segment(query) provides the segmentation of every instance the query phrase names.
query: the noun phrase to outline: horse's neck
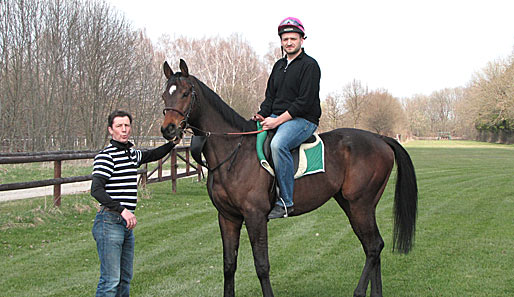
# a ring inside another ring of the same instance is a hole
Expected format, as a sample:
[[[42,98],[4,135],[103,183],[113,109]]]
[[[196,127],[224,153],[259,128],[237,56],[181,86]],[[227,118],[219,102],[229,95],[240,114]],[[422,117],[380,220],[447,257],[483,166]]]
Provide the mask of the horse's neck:
[[[225,118],[220,110],[213,105],[213,100],[220,100],[222,99],[214,98],[208,99],[205,97],[208,93],[203,91],[203,88],[198,95],[199,104],[197,113],[199,116],[194,118],[194,120],[191,124],[205,132],[210,133],[207,144],[204,151],[204,154],[210,167],[214,167],[226,158],[238,147],[241,142],[247,143],[252,140],[247,137],[255,138],[251,136],[231,135],[223,135],[223,133],[243,132],[237,127],[230,124],[230,119]],[[243,152],[238,152],[239,157],[245,153]]]
[[[209,132],[217,133],[238,132],[242,132],[239,128],[231,124],[231,120],[224,117],[221,110],[215,107],[215,101],[222,99],[218,98],[206,98],[209,96],[210,90],[204,90],[204,88],[209,88],[203,84],[200,84],[198,80],[198,84],[202,86],[198,95],[198,108],[200,109],[197,113],[198,115],[195,119],[195,123],[197,127],[204,131]]]

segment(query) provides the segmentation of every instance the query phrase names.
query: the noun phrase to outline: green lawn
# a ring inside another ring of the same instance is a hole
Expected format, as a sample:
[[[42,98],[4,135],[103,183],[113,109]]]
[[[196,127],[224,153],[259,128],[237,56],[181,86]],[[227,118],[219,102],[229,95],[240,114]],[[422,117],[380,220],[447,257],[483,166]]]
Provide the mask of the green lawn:
[[[514,264],[514,146],[462,141],[414,141],[406,145],[416,168],[420,195],[415,246],[409,255],[392,254],[392,197],[394,182],[392,178],[377,209],[377,220],[386,245],[382,255],[382,275],[384,296],[514,296],[513,268]],[[143,192],[137,212],[135,274],[131,291],[133,296],[222,296],[223,286],[221,243],[216,212],[206,193],[205,185],[192,178],[179,181],[177,194],[171,194],[171,182],[152,184]],[[95,244],[90,231],[95,211],[94,199],[84,194],[63,197],[61,209],[44,208],[46,197],[0,204],[0,296],[93,296],[99,275],[99,265]],[[324,297],[352,296],[364,263],[364,253],[343,212],[333,200],[316,211],[299,217],[273,221],[268,225],[272,284],[276,296]],[[236,296],[260,296],[260,287],[255,272],[248,236],[243,229],[236,278]]]

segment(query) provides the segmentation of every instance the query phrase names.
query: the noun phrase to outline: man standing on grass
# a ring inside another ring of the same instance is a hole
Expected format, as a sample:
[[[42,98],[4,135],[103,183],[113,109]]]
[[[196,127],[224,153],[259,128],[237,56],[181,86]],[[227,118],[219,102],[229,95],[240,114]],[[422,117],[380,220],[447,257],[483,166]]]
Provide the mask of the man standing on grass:
[[[95,296],[129,296],[130,284],[133,273],[134,241],[133,230],[136,226],[137,222],[134,212],[137,204],[137,168],[143,164],[161,159],[174,148],[175,142],[170,142],[150,151],[144,151],[133,149],[133,144],[129,142],[131,131],[132,118],[130,114],[124,111],[116,110],[108,116],[108,131],[112,137],[109,145],[96,155],[94,162],[93,175],[91,189],[91,195],[102,205],[96,215],[92,231],[95,240],[100,261],[100,277]]]

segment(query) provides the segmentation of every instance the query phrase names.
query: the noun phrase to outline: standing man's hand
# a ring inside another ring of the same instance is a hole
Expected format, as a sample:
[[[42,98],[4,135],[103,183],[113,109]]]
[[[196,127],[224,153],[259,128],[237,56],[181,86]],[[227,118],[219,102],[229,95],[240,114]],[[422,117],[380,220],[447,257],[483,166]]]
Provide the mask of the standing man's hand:
[[[136,216],[131,212],[127,209],[126,208],[122,211],[121,215],[125,220],[127,224],[127,228],[129,229],[133,229],[136,227],[137,221]]]

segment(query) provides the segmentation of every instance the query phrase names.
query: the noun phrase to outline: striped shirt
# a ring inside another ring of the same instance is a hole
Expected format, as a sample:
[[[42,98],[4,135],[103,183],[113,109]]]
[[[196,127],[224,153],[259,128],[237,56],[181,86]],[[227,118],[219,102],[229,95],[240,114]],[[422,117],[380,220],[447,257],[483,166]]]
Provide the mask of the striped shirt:
[[[122,207],[123,206],[133,213],[136,208],[137,202],[137,168],[141,165],[142,155],[142,151],[131,148],[126,149],[114,146],[111,144],[105,148],[94,158],[93,175],[107,180],[105,190],[114,201],[118,201]]]

